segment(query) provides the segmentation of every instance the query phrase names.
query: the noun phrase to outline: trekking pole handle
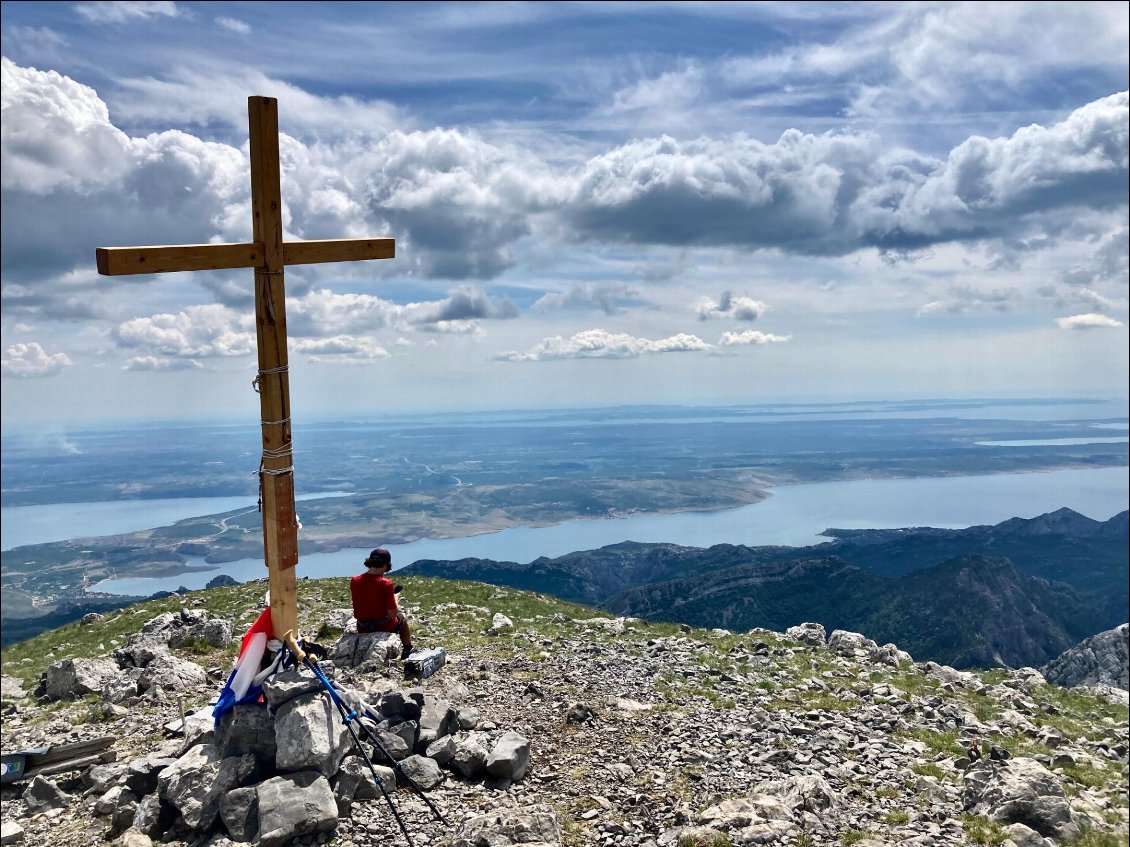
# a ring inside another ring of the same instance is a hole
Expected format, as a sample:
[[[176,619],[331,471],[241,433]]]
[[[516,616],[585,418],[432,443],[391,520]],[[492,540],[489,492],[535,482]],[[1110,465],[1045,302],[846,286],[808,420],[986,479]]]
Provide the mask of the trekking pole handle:
[[[294,655],[297,663],[304,663],[308,658],[306,653],[298,645],[294,630],[288,630],[284,635],[282,639]]]

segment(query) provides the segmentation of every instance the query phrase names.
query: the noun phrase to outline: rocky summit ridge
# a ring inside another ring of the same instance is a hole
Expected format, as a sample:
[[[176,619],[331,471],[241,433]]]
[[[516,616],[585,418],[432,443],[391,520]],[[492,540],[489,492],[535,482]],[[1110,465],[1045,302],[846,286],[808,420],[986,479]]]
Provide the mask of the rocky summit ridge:
[[[417,845],[441,847],[701,847],[940,846],[975,844],[1027,847],[1126,845],[1128,832],[1128,694],[1115,688],[1062,688],[1031,668],[973,673],[914,659],[896,646],[808,623],[781,632],[712,630],[612,616],[545,596],[490,585],[415,577],[402,580],[418,646],[445,646],[449,664],[426,681],[405,681],[385,639],[351,632],[346,580],[302,580],[299,593],[301,630],[330,651],[323,665],[348,698],[375,704],[381,720],[372,725],[403,769],[413,774],[448,823],[440,823],[384,762],[376,768]],[[3,788],[3,843],[197,847],[404,844],[397,825],[310,672],[289,672],[268,684],[265,704],[239,710],[213,729],[209,705],[226,677],[243,631],[261,610],[263,582],[167,597],[47,633],[3,652],[3,749],[7,752],[111,736],[113,759]]]
[[[1110,686],[1130,691],[1130,625],[1123,624],[1115,628],[1092,636],[1070,649],[1041,669],[1043,673],[1050,682],[1066,687],[1081,686]]]

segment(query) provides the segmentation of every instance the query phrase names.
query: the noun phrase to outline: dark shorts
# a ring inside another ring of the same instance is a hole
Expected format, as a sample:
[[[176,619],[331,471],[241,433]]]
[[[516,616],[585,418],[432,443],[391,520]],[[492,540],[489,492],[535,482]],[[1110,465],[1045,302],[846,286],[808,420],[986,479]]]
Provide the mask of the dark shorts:
[[[374,621],[358,621],[357,626],[358,633],[390,632],[400,632],[405,619],[403,612],[398,612],[396,617],[392,619],[387,618],[382,620]]]

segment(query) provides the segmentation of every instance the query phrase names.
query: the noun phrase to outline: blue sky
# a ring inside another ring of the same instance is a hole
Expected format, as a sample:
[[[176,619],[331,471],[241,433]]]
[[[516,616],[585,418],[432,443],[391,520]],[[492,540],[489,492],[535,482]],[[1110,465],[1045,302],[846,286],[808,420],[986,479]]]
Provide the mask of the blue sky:
[[[96,276],[95,246],[249,240],[246,97],[255,93],[279,98],[288,238],[395,236],[399,257],[389,262],[295,268],[287,271],[292,396],[295,416],[633,403],[742,403],[930,397],[1127,396],[1129,18],[1125,3],[476,3],[2,3],[2,410],[5,425],[129,418],[254,417],[254,333],[250,271],[117,279]]]

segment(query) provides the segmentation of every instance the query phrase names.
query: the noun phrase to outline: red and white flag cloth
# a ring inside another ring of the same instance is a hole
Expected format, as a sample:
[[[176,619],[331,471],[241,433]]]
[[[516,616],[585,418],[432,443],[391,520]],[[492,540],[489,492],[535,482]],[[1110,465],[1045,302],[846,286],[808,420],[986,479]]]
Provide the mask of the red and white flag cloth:
[[[240,651],[231,673],[220,694],[212,714],[218,723],[220,717],[238,703],[257,700],[261,694],[260,684],[277,666],[281,654],[271,666],[261,672],[260,667],[267,650],[268,644],[274,637],[269,604],[252,624],[242,639]]]

